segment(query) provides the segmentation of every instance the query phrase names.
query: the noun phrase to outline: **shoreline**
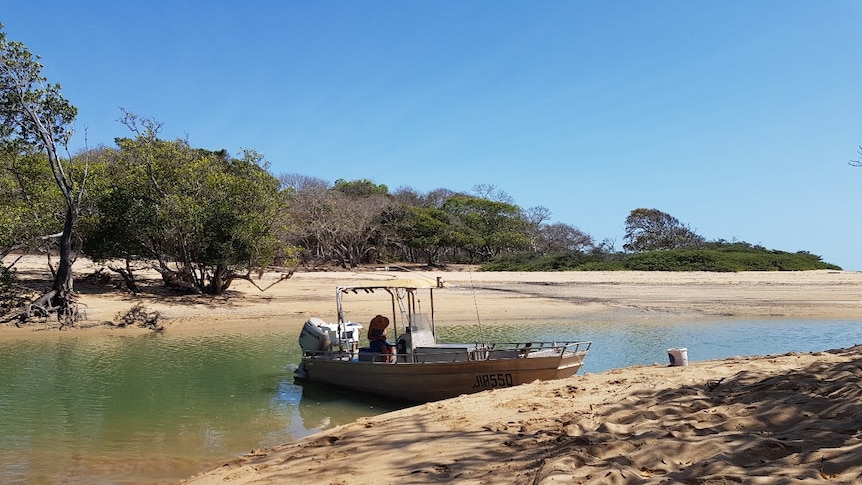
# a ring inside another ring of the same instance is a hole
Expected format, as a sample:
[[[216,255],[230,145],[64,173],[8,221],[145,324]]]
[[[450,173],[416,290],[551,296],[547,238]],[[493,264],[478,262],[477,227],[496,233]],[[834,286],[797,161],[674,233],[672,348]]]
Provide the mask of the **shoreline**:
[[[306,483],[421,483],[450,482],[482,484],[609,483],[748,483],[803,482],[858,483],[862,476],[862,367],[862,344],[847,349],[694,362],[687,367],[638,366],[468,395],[362,419],[266,450],[256,450],[181,482],[186,485]]]
[[[311,316],[335,320],[335,286],[409,277],[433,280],[440,276],[447,285],[437,305],[439,321],[460,324],[483,322],[504,322],[530,325],[557,318],[594,318],[647,321],[712,320],[753,317],[760,318],[848,319],[862,318],[862,272],[822,270],[801,272],[687,273],[641,272],[423,272],[366,271],[300,272],[262,292],[244,280],[237,280],[228,292],[221,296],[167,295],[158,287],[159,275],[152,270],[140,272],[139,276],[147,289],[139,296],[131,296],[117,288],[118,278],[114,277],[109,285],[95,285],[83,279],[101,266],[81,259],[75,264],[76,286],[86,319],[68,333],[137,332],[134,328],[116,329],[109,324],[137,303],[161,314],[167,330],[173,332],[202,332],[244,329],[298,328]],[[23,280],[34,287],[44,286],[47,273],[43,258],[29,256],[16,266]],[[49,321],[44,324],[27,325],[20,329],[11,324],[0,325],[0,338],[18,334],[35,334],[57,323]],[[283,273],[271,271],[264,274],[257,284],[264,287],[277,281]],[[367,319],[360,306],[354,320],[362,322]]]
[[[638,366],[469,395],[367,418],[266,450],[256,450],[181,482],[202,485],[221,483],[421,483],[456,480],[460,483],[659,483],[681,481],[708,483],[785,479],[852,483],[862,480],[862,342],[848,342],[848,350],[690,362],[688,367]],[[542,273],[420,272],[301,272],[261,293],[246,281],[238,281],[227,294],[217,297],[164,295],[155,287],[134,298],[110,286],[93,285],[82,278],[99,266],[81,259],[75,266],[82,306],[88,318],[77,327],[60,332],[52,322],[24,326],[0,325],[0,339],[58,339],[108,335],[127,336],[150,333],[142,328],[116,328],[109,323],[138,302],[163,315],[168,334],[196,334],[298,330],[311,315],[335,320],[335,286],[406,277],[442,278],[449,285],[436,303],[439,321],[456,324],[505,322],[536,326],[553,319],[649,323],[735,319],[794,319],[829,320],[862,319],[862,272],[841,271],[721,273],[586,272]],[[19,274],[35,287],[45,280],[44,259],[31,257],[19,265]],[[267,272],[259,283],[263,287],[281,277],[279,272]],[[369,310],[360,305],[354,321],[365,321]],[[140,273],[147,282],[158,282],[157,274]]]

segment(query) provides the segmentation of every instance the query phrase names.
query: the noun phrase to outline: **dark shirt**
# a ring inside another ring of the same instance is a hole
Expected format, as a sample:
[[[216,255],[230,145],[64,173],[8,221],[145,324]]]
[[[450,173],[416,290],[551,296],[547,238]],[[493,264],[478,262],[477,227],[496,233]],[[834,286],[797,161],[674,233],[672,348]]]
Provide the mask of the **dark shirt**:
[[[369,343],[370,349],[374,352],[382,354],[389,354],[391,348],[395,346],[387,342],[381,339],[382,340],[374,340]]]

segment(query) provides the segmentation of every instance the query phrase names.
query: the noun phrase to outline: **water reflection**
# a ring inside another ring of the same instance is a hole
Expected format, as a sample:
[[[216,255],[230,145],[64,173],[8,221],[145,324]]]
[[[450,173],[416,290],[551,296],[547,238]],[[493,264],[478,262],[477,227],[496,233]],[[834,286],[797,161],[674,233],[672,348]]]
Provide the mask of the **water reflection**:
[[[401,403],[374,396],[353,393],[312,383],[295,384],[292,380],[280,381],[277,393],[273,400],[273,405],[284,408],[297,410],[302,424],[303,431],[316,431],[350,423],[361,417],[373,415],[401,409],[410,405],[409,403]]]

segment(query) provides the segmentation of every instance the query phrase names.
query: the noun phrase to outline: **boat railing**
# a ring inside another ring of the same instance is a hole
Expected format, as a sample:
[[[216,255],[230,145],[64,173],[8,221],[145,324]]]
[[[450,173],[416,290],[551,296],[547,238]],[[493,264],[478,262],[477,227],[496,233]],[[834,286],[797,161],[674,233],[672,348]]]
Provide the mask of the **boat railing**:
[[[456,348],[448,347],[424,347],[416,349],[413,354],[398,355],[402,357],[399,361],[424,363],[433,362],[447,362],[510,359],[516,358],[561,357],[567,354],[578,353],[587,353],[592,343],[588,341],[538,341],[536,342],[517,342],[478,344],[465,344]]]
[[[458,362],[523,358],[530,358],[562,356],[573,353],[587,352],[592,344],[588,341],[533,341],[529,342],[509,342],[465,344],[439,344],[417,348],[411,353],[400,353],[395,355],[395,363],[419,363]],[[360,361],[358,352],[347,350],[332,350],[330,351],[319,351],[307,356],[314,359],[344,361]],[[383,354],[375,355],[369,362],[376,363],[387,363],[387,356]]]
[[[562,355],[569,353],[587,352],[591,345],[591,341],[530,341],[527,342],[492,343],[488,345],[490,351],[503,351],[516,350],[522,353],[522,357],[551,355]]]
[[[304,354],[306,358],[325,360],[343,360],[345,361],[354,360],[358,357],[358,353],[350,350],[323,350],[325,351],[308,352]]]

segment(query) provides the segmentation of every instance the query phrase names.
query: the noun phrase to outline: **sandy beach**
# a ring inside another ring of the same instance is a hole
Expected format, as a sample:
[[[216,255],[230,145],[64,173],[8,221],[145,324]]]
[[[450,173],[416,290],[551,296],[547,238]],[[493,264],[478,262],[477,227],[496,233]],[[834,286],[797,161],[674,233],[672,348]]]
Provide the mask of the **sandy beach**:
[[[369,418],[269,450],[255,450],[212,471],[184,482],[190,484],[364,483],[473,483],[477,484],[612,483],[859,483],[862,478],[862,367],[862,346],[845,351],[699,362],[686,367],[649,366],[632,368],[499,390],[429,404]]]
[[[696,272],[478,272],[462,266],[453,271],[387,271],[385,267],[354,271],[299,272],[262,292],[246,281],[237,280],[226,294],[216,297],[166,295],[160,289],[155,271],[142,271],[137,274],[150,289],[137,296],[128,295],[119,286],[119,278],[114,274],[110,283],[95,285],[85,279],[101,266],[82,259],[75,265],[76,281],[86,319],[74,331],[113,331],[105,325],[137,303],[160,312],[169,331],[185,332],[253,329],[283,325],[299,325],[310,316],[335,317],[335,286],[405,278],[436,280],[439,276],[449,286],[437,306],[441,322],[460,324],[481,321],[500,321],[539,324],[546,319],[600,316],[607,318],[620,316],[650,321],[713,319],[717,317],[840,318],[862,318],[862,272],[832,271],[718,273]],[[29,256],[16,265],[23,283],[35,289],[45,289],[47,272],[43,257]],[[263,289],[277,282],[286,271],[272,270],[254,282]],[[358,307],[358,321],[364,321],[366,308]],[[9,336],[9,327],[0,327]],[[29,328],[45,329],[39,325]]]
[[[368,418],[271,449],[253,451],[183,482],[191,484],[344,483],[703,483],[862,483],[862,356],[862,342],[848,342],[844,350],[693,362],[688,367],[640,366],[464,396]],[[221,297],[166,297],[157,290],[133,297],[114,288],[78,281],[87,320],[66,333],[74,335],[145,332],[141,329],[118,329],[106,324],[138,302],[162,313],[167,332],[257,331],[299,325],[310,316],[334,317],[334,286],[404,277],[442,278],[449,286],[438,307],[441,322],[504,321],[538,325],[553,318],[624,318],[648,321],[712,319],[724,316],[843,319],[862,319],[862,273],[835,271],[779,273],[654,273],[610,272],[558,273],[403,272],[374,268],[361,272],[301,272],[262,293],[243,280]],[[0,325],[0,339],[33,338],[58,332],[51,323],[19,327]],[[40,283],[39,259],[29,258],[20,268],[22,279],[34,287]],[[82,260],[74,267],[80,279],[97,266]],[[257,283],[264,287],[280,278],[280,271],[271,271]]]

